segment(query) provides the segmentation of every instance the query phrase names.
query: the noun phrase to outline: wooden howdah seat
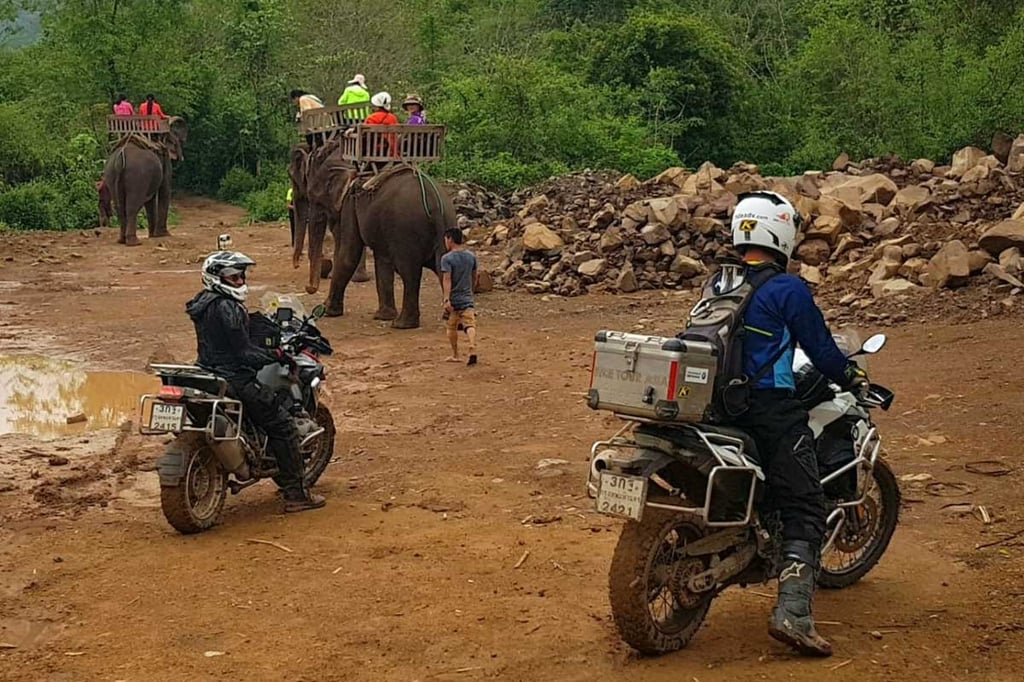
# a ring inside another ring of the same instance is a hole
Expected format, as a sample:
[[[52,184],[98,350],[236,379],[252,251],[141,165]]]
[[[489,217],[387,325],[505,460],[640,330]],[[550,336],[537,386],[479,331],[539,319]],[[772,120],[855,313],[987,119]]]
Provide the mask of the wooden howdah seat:
[[[133,134],[147,138],[153,141],[158,140],[170,132],[169,120],[158,116],[146,116],[142,115],[122,116],[112,114],[107,116],[107,128],[109,137],[115,140]]]
[[[331,106],[303,111],[298,123],[299,133],[304,136],[312,136],[315,142],[322,144],[332,133],[341,132],[364,121],[372,111],[369,103],[360,103],[335,106]]]
[[[388,126],[359,124],[354,126],[355,135],[342,137],[342,155],[345,160],[355,163],[385,164],[390,162],[411,164],[413,165],[442,160],[446,128],[442,125],[392,125]]]

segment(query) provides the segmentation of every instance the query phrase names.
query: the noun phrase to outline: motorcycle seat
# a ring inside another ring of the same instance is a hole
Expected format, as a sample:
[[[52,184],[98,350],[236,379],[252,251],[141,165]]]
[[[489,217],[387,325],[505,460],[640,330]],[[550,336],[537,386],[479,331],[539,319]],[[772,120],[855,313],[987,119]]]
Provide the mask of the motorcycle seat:
[[[700,423],[684,425],[680,424],[646,423],[638,427],[637,431],[666,439],[684,447],[699,447],[699,439],[693,430],[698,430],[706,434],[714,434],[736,438],[743,443],[744,454],[754,460],[758,460],[758,451],[754,439],[745,432],[737,428]]]

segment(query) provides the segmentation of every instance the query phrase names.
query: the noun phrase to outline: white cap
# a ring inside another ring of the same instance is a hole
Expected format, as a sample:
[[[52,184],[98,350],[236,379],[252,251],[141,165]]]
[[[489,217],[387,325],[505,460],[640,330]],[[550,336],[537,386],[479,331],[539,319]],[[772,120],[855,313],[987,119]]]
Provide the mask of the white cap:
[[[354,84],[358,84],[366,88],[365,76],[362,74],[356,74],[348,83],[349,85]]]

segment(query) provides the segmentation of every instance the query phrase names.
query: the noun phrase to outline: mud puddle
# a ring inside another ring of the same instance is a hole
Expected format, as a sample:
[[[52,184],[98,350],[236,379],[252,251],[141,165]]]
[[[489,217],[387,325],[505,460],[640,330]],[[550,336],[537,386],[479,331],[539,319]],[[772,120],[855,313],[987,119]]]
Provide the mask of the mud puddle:
[[[117,426],[135,417],[140,394],[157,391],[160,384],[156,377],[138,372],[84,371],[78,362],[35,356],[0,356],[0,435],[13,433],[45,437],[65,436]]]

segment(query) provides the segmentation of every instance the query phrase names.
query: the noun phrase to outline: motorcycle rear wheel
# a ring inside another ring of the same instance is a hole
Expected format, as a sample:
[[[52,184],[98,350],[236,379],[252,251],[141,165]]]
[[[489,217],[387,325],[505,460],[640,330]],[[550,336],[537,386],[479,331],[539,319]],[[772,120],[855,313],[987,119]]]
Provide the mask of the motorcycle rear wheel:
[[[613,618],[620,635],[625,642],[644,655],[660,655],[684,648],[704,621],[713,597],[712,593],[694,594],[683,587],[688,576],[697,574],[708,567],[703,558],[679,558],[680,548],[702,536],[701,530],[682,515],[660,510],[646,509],[641,522],[628,521],[624,526],[613,554],[609,577],[609,594]],[[665,607],[665,612],[659,616],[657,606]]]
[[[325,432],[318,437],[315,443],[315,447],[309,458],[304,461],[304,483],[307,488],[311,487],[318,481],[333,457],[336,434],[336,429],[332,414],[326,406],[319,405],[313,417],[318,426],[324,428]]]
[[[857,550],[856,558],[847,565],[837,567],[828,565],[844,552],[835,546],[822,557],[822,566],[817,583],[824,588],[839,589],[847,587],[861,580],[878,562],[886,551],[898,523],[901,495],[895,476],[884,460],[878,458],[872,471],[877,499],[869,498],[861,507],[848,510],[848,514],[858,513],[867,515],[871,521],[870,527],[859,530],[863,537],[854,536],[843,540],[847,544],[863,543]]]
[[[201,434],[188,433],[180,435],[167,449],[179,449],[184,460],[185,474],[178,486],[161,486],[161,508],[169,524],[182,534],[193,534],[207,530],[217,523],[223,509],[228,489],[228,475]]]

